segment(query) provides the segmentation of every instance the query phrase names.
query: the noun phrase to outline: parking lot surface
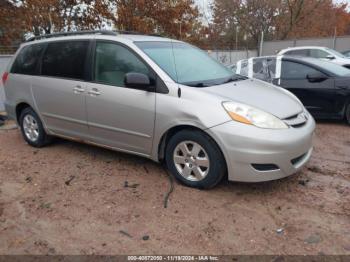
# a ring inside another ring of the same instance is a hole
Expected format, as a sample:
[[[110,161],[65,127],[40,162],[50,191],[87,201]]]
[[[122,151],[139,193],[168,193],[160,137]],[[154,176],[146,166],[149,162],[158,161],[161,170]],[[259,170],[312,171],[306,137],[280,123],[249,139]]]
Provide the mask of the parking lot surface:
[[[314,142],[314,153],[308,165],[300,172],[290,177],[277,181],[252,184],[223,182],[214,189],[205,191],[185,187],[175,182],[173,191],[170,195],[165,209],[164,202],[170,187],[170,180],[163,167],[146,159],[78,143],[58,139],[50,146],[38,150],[26,145],[18,130],[0,130],[0,254],[234,254],[350,254],[350,126],[334,122],[322,122],[317,124]]]

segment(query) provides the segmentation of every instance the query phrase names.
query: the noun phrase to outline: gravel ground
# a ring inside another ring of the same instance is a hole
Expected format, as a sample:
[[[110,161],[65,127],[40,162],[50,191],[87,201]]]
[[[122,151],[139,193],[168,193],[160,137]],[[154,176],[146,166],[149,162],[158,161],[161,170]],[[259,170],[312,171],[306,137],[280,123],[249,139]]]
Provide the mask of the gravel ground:
[[[213,254],[350,254],[350,127],[342,123],[320,122],[317,127],[314,144],[315,148],[311,161],[302,171],[288,178],[277,181],[255,184],[233,183],[224,182],[212,190],[205,191],[188,188],[175,182],[174,191],[169,197],[168,207],[164,209],[164,198],[170,187],[169,177],[162,166],[142,158],[63,140],[58,140],[50,146],[40,149],[33,148],[25,144],[18,130],[0,130],[0,254]]]

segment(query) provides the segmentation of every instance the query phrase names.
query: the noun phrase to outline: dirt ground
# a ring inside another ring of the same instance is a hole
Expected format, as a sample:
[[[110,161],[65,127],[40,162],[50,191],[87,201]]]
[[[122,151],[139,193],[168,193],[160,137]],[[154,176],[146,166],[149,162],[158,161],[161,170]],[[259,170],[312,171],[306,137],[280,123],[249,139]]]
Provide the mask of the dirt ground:
[[[311,160],[301,172],[283,180],[256,184],[233,183],[223,182],[213,190],[205,191],[188,188],[175,182],[174,192],[170,196],[168,207],[164,209],[164,198],[169,189],[169,179],[162,166],[142,158],[68,141],[60,140],[45,148],[36,149],[26,145],[18,130],[0,130],[0,254],[229,254],[350,254],[350,127],[341,123],[323,122],[318,124],[314,141],[315,149]]]

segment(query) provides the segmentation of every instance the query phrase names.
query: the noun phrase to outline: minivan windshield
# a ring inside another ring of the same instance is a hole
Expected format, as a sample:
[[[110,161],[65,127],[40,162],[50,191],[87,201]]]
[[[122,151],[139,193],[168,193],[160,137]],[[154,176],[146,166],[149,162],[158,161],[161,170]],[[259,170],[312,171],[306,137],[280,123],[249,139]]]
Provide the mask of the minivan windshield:
[[[161,41],[155,42],[148,41],[146,42],[135,42],[135,44],[157,64],[176,82],[185,85],[197,87],[204,87],[223,84],[226,83],[245,79],[247,78],[233,73],[233,72],[212,58],[205,52],[195,47],[185,43],[179,42]]]

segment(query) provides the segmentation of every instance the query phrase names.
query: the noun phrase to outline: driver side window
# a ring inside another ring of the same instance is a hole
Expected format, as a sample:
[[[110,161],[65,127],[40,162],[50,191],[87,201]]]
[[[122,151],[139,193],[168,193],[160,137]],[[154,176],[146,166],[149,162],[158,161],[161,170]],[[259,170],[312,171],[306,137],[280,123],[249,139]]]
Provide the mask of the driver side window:
[[[118,44],[113,43],[109,42],[96,42],[95,64],[94,73],[95,77],[95,81],[102,83],[116,86],[121,87],[125,87],[124,80],[126,74],[132,72],[137,73],[141,73],[150,76],[149,68],[133,53],[128,49]]]
[[[306,79],[308,74],[320,73],[319,72],[319,71],[309,66],[294,62],[288,61],[282,61],[281,75],[281,79],[289,80],[296,79]]]

